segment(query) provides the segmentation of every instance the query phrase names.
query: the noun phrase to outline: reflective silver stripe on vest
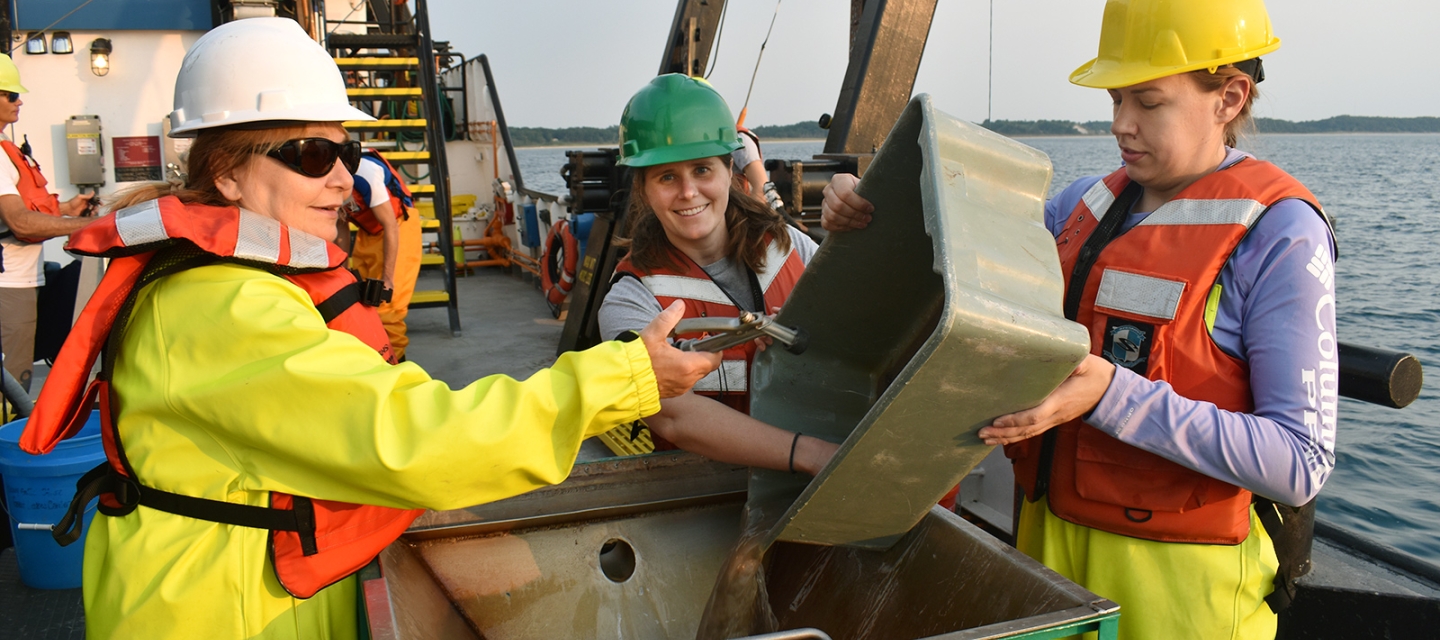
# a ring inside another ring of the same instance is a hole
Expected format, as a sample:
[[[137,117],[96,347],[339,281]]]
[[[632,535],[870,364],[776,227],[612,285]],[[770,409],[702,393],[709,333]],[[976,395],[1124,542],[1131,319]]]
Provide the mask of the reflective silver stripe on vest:
[[[707,375],[694,385],[694,390],[698,392],[746,392],[748,388],[748,371],[747,360],[727,360],[722,361],[721,367]]]
[[[782,270],[789,258],[789,252],[781,252],[777,242],[773,240],[767,246],[764,271],[756,275],[763,296]],[[769,309],[761,309],[765,313],[769,313]]]
[[[162,222],[158,200],[150,200],[115,212],[115,226],[124,246],[133,247],[165,240],[169,238]]]
[[[1110,190],[1103,179],[1098,181],[1082,196],[1082,200],[1097,220],[1102,219],[1115,199],[1115,195]]]
[[[328,253],[325,240],[289,227],[288,234],[290,249],[290,255],[289,266],[300,268],[323,268],[328,267]]]
[[[734,302],[711,280],[669,275],[652,275],[641,278],[642,282],[655,296],[690,299],[724,305],[734,306]]]
[[[1171,225],[1212,225],[1237,224],[1249,228],[1267,208],[1258,201],[1247,199],[1217,200],[1208,199],[1200,200],[1184,199],[1168,202],[1146,217],[1138,226]]]
[[[1185,286],[1184,282],[1159,278],[1114,270],[1106,269],[1103,274],[1094,306],[1165,320],[1174,320]]]
[[[238,236],[234,256],[238,258],[254,260],[273,264],[278,262],[280,255],[280,240],[281,224],[275,220],[244,209],[240,209]]]

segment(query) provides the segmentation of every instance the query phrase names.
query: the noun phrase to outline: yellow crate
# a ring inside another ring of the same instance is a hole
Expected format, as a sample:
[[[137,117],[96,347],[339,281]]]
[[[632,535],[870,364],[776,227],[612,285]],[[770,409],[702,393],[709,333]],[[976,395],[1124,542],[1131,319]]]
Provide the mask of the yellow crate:
[[[618,456],[631,456],[648,454],[654,451],[654,447],[648,427],[642,428],[633,441],[630,437],[633,428],[629,425],[623,425],[596,436],[603,444]]]

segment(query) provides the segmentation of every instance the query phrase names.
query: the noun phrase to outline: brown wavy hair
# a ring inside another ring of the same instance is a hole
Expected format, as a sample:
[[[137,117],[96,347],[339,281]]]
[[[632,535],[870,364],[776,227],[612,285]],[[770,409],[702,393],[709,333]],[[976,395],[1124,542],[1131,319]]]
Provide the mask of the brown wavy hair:
[[[765,203],[737,187],[733,178],[729,188],[729,201],[725,214],[725,223],[728,233],[725,256],[733,261],[742,262],[753,271],[758,272],[764,269],[767,250],[767,235],[773,237],[783,253],[791,250],[790,238],[785,220]],[[629,201],[627,237],[621,238],[616,245],[630,248],[629,259],[639,269],[647,272],[665,269],[683,272],[684,254],[671,244],[657,215],[644,196],[644,184],[647,168],[637,168],[632,171],[633,176]],[[725,166],[729,169],[729,158],[725,156]]]
[[[121,190],[108,199],[108,209],[117,210],[173,194],[186,203],[220,206],[229,206],[237,204],[222,196],[215,183],[220,177],[239,171],[256,155],[264,154],[276,149],[288,140],[305,137],[314,124],[304,123],[261,129],[222,128],[200,130],[188,152],[187,171],[183,182],[147,182]]]
[[[1258,85],[1251,79],[1250,89],[1245,103],[1236,117],[1225,125],[1224,134],[1226,146],[1235,147],[1240,137],[1251,135],[1256,131],[1252,114],[1253,103],[1259,96]],[[1205,68],[1187,73],[1202,90],[1208,93],[1219,92],[1231,78],[1241,76],[1250,77],[1232,64],[1217,68],[1213,74]]]

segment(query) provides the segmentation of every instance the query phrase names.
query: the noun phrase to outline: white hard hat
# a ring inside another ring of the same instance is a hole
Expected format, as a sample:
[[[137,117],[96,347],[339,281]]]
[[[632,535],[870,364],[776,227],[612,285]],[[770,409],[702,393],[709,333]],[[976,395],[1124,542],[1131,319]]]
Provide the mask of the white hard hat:
[[[332,122],[375,119],[353,107],[347,99],[344,80],[332,57],[290,18],[250,18],[225,23],[202,36],[186,54],[176,81],[173,111],[170,115],[171,137],[194,137],[199,130],[240,124],[273,121]]]

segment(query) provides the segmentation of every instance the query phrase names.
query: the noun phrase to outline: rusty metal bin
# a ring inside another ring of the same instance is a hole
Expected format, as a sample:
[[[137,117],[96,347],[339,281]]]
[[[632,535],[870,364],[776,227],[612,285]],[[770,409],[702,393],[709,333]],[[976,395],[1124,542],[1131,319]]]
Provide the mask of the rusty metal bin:
[[[427,515],[381,555],[379,568],[362,575],[372,637],[378,640],[430,638],[593,638],[632,639],[693,638],[719,568],[738,537],[748,471],[680,452],[581,464],[562,485],[493,504]],[[1071,583],[947,511],[936,509],[887,552],[780,542],[769,557],[770,601],[782,628],[814,627],[836,638],[976,638],[1061,637],[1065,630],[1114,629],[1117,607]]]

